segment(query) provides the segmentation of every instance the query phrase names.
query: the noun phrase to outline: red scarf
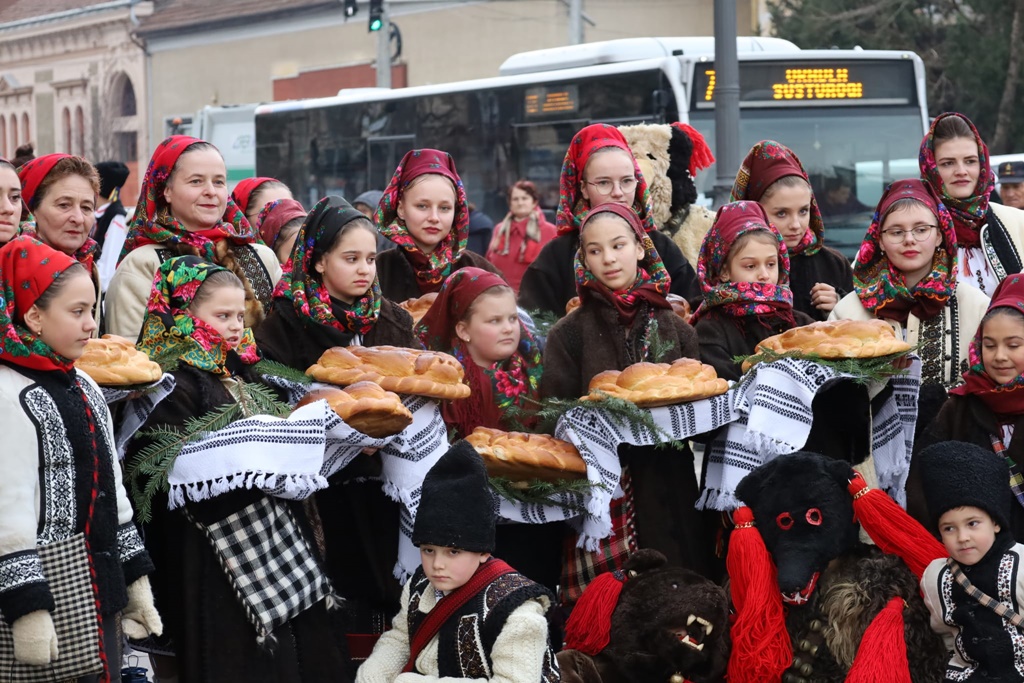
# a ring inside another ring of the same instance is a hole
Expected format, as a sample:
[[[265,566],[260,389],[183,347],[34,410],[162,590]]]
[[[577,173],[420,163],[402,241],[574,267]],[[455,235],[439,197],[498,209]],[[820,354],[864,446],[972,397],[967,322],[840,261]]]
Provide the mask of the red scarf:
[[[982,345],[983,325],[979,327],[969,347],[969,369],[963,373],[965,383],[949,391],[953,395],[964,396],[973,395],[978,397],[999,419],[1001,423],[1010,423],[1024,412],[1024,374],[1018,375],[1014,380],[1002,385],[996,383],[985,371],[982,354]],[[994,293],[988,309],[988,313],[998,308],[1008,308],[1024,314],[1024,275],[1010,275],[999,284]]]
[[[243,213],[247,213],[249,202],[253,193],[263,184],[270,181],[277,182],[275,178],[267,177],[251,177],[239,181],[231,193],[231,198],[238,207]]]
[[[427,615],[411,638],[410,645],[410,654],[402,673],[414,671],[416,659],[422,651],[439,632],[443,625],[466,604],[499,577],[516,572],[513,568],[503,561],[496,558],[491,558],[477,569],[469,581],[441,598]]]

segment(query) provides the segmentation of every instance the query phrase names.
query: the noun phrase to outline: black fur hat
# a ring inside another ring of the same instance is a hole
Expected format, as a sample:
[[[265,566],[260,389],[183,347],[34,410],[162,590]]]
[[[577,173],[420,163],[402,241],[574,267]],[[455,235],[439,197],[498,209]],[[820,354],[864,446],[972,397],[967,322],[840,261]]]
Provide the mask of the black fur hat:
[[[95,167],[100,176],[100,196],[105,201],[109,198],[114,189],[122,187],[128,179],[131,170],[124,163],[116,161],[104,161],[96,164]]]
[[[919,459],[924,494],[933,531],[937,531],[939,518],[948,510],[968,506],[977,507],[986,511],[1002,529],[1009,529],[1009,523],[1012,495],[1009,485],[1009,468],[1004,459],[992,451],[967,442],[948,441],[935,444],[923,450],[915,457]]]
[[[461,440],[454,444],[434,465],[424,478],[421,497],[411,539],[416,546],[425,544],[483,553],[494,551],[496,512],[486,470],[481,457],[467,441]]]

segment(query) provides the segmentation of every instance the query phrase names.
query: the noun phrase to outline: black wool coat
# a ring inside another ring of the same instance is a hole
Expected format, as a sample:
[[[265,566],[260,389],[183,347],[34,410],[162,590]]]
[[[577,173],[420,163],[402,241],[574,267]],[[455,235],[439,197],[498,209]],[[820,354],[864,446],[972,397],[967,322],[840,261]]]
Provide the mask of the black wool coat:
[[[811,302],[811,290],[817,282],[831,285],[835,288],[838,296],[837,301],[853,290],[852,269],[848,260],[839,252],[828,247],[824,247],[812,256],[798,255],[791,257],[790,276],[790,286],[794,295],[794,309],[808,315],[816,321],[825,321],[830,313],[817,309]]]
[[[579,238],[577,233],[558,236],[543,247],[537,258],[527,269],[522,280],[519,293],[519,305],[527,311],[547,311],[563,317],[567,302],[577,294],[574,266],[574,258],[579,249]],[[689,300],[700,296],[701,290],[694,270],[672,239],[660,231],[655,231],[649,234],[671,278],[670,291]]]
[[[274,648],[261,647],[240,603],[208,539],[180,510],[168,511],[166,494],[153,500],[151,522],[143,526],[146,544],[157,569],[151,577],[156,604],[164,623],[164,638],[172,641],[182,681],[217,683],[231,680],[276,683],[301,680],[352,680],[340,613],[328,613],[324,600],[273,631]],[[184,365],[173,373],[177,382],[174,392],[155,407],[145,426],[183,426],[187,420],[234,401],[219,377]],[[198,503],[188,502],[185,509],[197,520],[208,524],[225,518],[263,497],[262,491],[236,490]],[[291,506],[314,553],[317,547],[301,503],[295,502]],[[128,461],[147,444],[145,439],[137,439],[129,444]],[[255,380],[246,369],[239,373],[243,380]]]
[[[632,473],[634,492],[636,529],[640,548],[655,548],[666,555],[670,564],[686,567],[705,575],[712,573],[712,551],[711,528],[715,517],[693,509],[699,492],[692,451],[686,446],[679,448],[622,445],[619,449],[620,460]],[[628,347],[625,328],[619,323],[617,311],[603,300],[594,298],[559,321],[550,331],[544,353],[544,372],[541,382],[541,393],[544,398],[577,398],[588,393],[589,383],[596,374],[608,370],[621,370],[639,360]],[[666,363],[685,357],[697,358],[699,354],[695,330],[670,310],[658,308],[655,317],[662,342],[672,342],[672,348],[659,360]]]
[[[415,272],[403,249],[397,248],[378,254],[376,264],[383,297],[392,301],[400,303],[412,298],[417,298],[426,293],[421,290],[415,276]],[[502,276],[500,271],[484,257],[472,251],[464,251],[456,261],[451,270],[453,272],[468,266],[477,267]]]

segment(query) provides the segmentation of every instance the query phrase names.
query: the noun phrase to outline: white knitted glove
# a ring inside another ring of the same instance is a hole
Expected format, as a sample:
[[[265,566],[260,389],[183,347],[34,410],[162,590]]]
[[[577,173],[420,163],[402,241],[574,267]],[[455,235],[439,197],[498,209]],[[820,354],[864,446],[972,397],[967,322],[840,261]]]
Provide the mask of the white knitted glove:
[[[58,657],[57,637],[50,613],[46,610],[37,610],[26,614],[15,621],[12,626],[15,659],[20,663],[36,666],[47,666]]]
[[[130,638],[140,641],[150,635],[161,635],[163,628],[162,621],[154,605],[154,600],[148,576],[143,576],[127,587],[128,603],[122,613],[122,627],[125,634]]]

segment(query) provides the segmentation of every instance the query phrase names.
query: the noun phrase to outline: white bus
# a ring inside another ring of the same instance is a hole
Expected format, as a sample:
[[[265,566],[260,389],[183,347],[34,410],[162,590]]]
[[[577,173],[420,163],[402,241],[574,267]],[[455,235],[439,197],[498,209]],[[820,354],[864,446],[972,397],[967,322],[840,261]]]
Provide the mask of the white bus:
[[[506,212],[505,191],[519,177],[537,182],[545,209],[557,206],[560,165],[573,133],[591,123],[688,122],[703,133],[714,150],[715,71],[713,38],[643,38],[611,41],[520,53],[505,60],[499,77],[391,90],[369,88],[325,98],[265,104],[256,109],[256,172],[284,180],[306,205],[331,192],[351,198],[368,189],[383,189],[402,155],[411,148],[434,147],[452,153],[471,199],[496,220]],[[826,218],[830,242],[852,256],[863,235],[869,215],[887,182],[908,175],[917,177],[917,150],[928,123],[923,62],[908,51],[805,50],[778,38],[737,38],[741,88],[740,146],[743,152],[760,139],[773,138],[795,149],[806,167],[822,203],[833,210]],[[699,190],[708,192],[714,180],[714,168],[698,177]],[[841,201],[846,186],[851,196]]]

